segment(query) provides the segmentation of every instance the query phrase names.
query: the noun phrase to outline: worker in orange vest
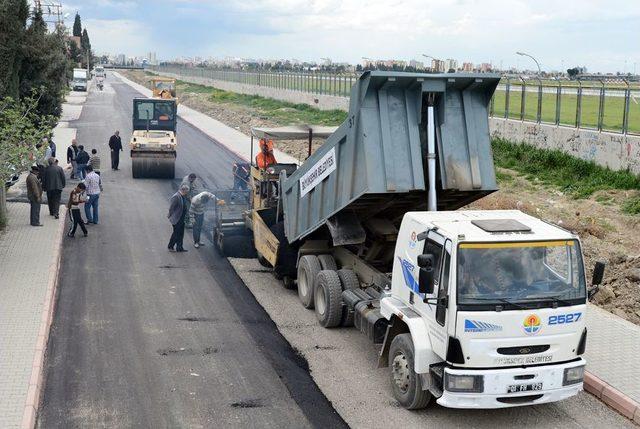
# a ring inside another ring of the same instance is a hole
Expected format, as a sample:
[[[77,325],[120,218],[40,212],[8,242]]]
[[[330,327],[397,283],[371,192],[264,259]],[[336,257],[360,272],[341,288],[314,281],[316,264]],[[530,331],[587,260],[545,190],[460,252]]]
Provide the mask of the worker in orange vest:
[[[277,163],[277,162],[273,153],[273,140],[266,141],[265,139],[260,139],[259,144],[260,148],[260,152],[256,155],[256,163],[259,169],[265,169],[272,165]]]

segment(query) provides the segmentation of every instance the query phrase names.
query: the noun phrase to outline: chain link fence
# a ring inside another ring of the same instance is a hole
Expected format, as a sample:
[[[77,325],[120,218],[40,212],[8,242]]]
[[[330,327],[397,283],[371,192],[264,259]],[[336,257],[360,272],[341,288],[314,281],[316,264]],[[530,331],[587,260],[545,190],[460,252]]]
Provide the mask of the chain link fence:
[[[543,81],[538,79],[508,78],[504,77],[492,97],[489,114],[494,117],[549,124],[562,125],[594,130],[628,134],[640,134],[640,86],[632,86],[628,83],[611,83],[592,81]],[[148,66],[153,71],[170,73],[183,77],[193,77],[231,82],[322,95],[341,97],[349,97],[351,88],[358,78],[358,75],[315,72],[283,72],[222,70],[202,67],[191,67],[171,65]]]

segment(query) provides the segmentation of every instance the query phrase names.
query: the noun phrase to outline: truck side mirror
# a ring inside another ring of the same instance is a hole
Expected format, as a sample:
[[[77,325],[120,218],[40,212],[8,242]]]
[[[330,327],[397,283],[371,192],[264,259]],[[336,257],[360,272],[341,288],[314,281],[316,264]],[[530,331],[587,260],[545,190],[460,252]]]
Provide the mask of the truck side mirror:
[[[419,275],[419,293],[428,294],[432,294],[434,287],[434,271],[435,258],[433,254],[423,254],[418,256],[417,261],[419,268],[420,266]]]
[[[605,268],[606,264],[601,261],[597,261],[594,267],[592,279],[592,288],[588,292],[588,297],[590,301],[599,291],[599,286],[602,282]]]
[[[604,274],[605,267],[606,265],[605,263],[601,261],[597,261],[595,264],[593,272],[592,283],[593,286],[600,285],[602,282]]]

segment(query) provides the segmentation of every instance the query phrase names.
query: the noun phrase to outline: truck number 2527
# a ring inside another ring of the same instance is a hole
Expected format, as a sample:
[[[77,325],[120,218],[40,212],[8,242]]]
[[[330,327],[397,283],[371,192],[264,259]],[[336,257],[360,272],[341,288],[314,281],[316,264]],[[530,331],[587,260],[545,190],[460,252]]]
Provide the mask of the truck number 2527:
[[[565,314],[550,316],[548,320],[548,324],[551,325],[564,324],[576,322],[580,319],[581,315],[581,311],[577,313],[573,313]]]

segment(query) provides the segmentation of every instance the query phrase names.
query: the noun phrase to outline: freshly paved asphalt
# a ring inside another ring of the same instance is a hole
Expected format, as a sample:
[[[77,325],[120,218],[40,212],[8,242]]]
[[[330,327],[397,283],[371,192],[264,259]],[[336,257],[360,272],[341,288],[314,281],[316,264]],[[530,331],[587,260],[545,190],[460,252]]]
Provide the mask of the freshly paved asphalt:
[[[103,427],[342,427],[346,425],[311,379],[306,362],[290,346],[226,260],[218,255],[209,241],[204,249],[193,249],[188,230],[184,241],[189,253],[169,253],[166,247],[171,229],[166,217],[168,199],[183,176],[192,171],[202,176],[208,189],[230,188],[233,155],[183,120],[178,123],[179,149],[176,180],[132,179],[127,149],[121,156],[120,172],[109,169],[108,137],[119,128],[124,143],[128,142],[131,128],[131,99],[138,94],[128,86],[110,77],[104,91],[90,93],[79,120],[72,125],[78,128],[78,141],[88,149],[96,148],[102,156],[104,192],[100,198],[100,225],[89,226],[89,237],[65,238],[58,302],[46,364],[46,385],[37,423],[41,428]]]

